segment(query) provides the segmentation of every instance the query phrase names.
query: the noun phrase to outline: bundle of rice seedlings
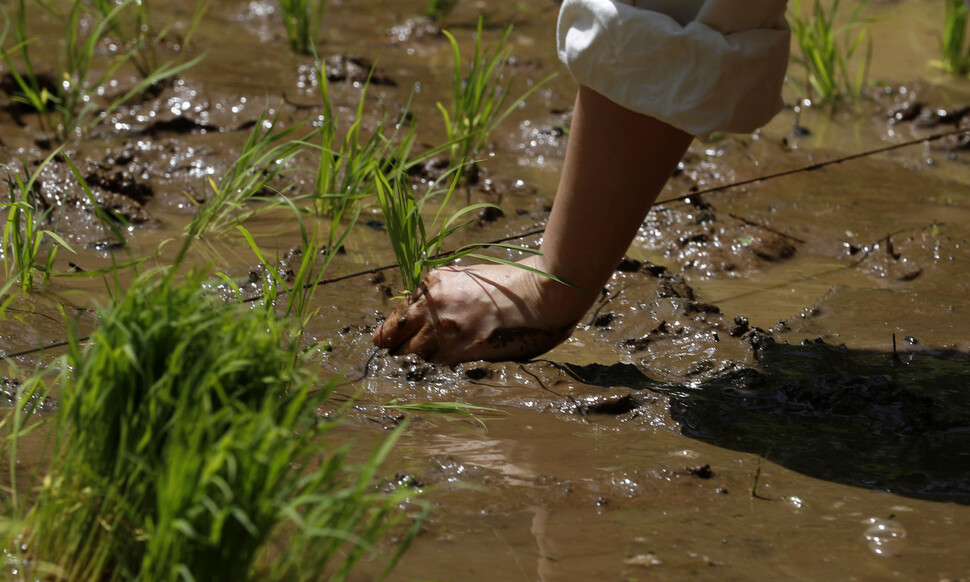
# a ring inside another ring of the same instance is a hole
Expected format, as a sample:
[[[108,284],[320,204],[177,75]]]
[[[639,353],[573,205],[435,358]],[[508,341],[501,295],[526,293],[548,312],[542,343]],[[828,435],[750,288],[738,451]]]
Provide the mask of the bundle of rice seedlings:
[[[268,310],[221,303],[202,292],[203,274],[195,273],[177,284],[172,271],[139,276],[129,291],[101,313],[102,323],[84,346],[72,332],[69,351],[62,359],[51,462],[32,507],[23,519],[20,543],[24,580],[42,574],[58,580],[203,580],[207,581],[343,579],[389,528],[407,516],[397,508],[408,492],[387,495],[375,489],[375,472],[400,432],[392,433],[363,464],[351,464],[346,447],[334,448],[324,438],[337,421],[320,418],[317,410],[332,392],[331,383],[318,389],[315,377],[304,367],[301,346],[287,340],[287,323]],[[413,527],[386,562],[389,570],[413,533]],[[266,549],[282,540],[288,550],[278,554]]]

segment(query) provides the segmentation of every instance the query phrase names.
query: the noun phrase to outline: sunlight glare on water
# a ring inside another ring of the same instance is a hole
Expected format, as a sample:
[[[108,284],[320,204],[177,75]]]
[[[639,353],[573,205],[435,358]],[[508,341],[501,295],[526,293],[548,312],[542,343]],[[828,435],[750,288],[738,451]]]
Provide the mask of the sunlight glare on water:
[[[874,554],[885,557],[897,556],[903,548],[907,533],[905,529],[899,522],[889,519],[870,518],[867,522],[869,526],[865,532],[865,538],[870,549]]]

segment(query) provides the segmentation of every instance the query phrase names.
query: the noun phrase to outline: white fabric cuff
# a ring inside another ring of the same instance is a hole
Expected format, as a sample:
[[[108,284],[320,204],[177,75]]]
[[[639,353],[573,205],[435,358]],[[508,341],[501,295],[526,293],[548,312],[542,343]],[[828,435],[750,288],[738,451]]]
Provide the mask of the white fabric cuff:
[[[616,0],[564,0],[560,11],[557,38],[559,56],[577,82],[594,90],[628,109],[654,117],[694,135],[707,135],[714,131],[749,132],[768,122],[783,106],[780,93],[789,57],[790,32],[784,17],[786,0],[747,0],[742,9],[736,0],[709,0],[700,5],[682,1],[679,8],[662,13],[666,0],[638,0],[639,7]]]

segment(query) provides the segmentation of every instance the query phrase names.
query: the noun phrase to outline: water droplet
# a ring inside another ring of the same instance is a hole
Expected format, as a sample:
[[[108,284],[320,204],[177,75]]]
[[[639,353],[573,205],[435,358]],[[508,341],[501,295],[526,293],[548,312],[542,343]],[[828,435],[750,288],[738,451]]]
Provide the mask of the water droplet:
[[[877,555],[888,557],[897,555],[902,549],[907,533],[902,524],[893,520],[885,520],[871,517],[867,522],[869,526],[866,530],[864,535],[870,550]]]
[[[629,565],[634,565],[647,567],[654,566],[658,566],[662,564],[655,554],[648,552],[649,553],[636,555],[625,559],[622,563]]]

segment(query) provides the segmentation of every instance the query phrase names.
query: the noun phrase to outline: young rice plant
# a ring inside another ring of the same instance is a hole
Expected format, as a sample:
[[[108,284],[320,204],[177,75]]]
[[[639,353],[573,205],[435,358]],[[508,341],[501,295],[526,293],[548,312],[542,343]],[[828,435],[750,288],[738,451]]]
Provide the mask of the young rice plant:
[[[454,234],[471,223],[472,219],[460,221],[479,209],[496,206],[488,203],[481,203],[464,206],[445,219],[446,210],[461,176],[461,168],[453,168],[453,175],[443,178],[449,180],[449,186],[445,189],[432,190],[420,198],[415,197],[414,190],[408,175],[400,165],[390,172],[375,172],[378,192],[378,202],[385,220],[386,228],[402,279],[405,294],[417,290],[429,270],[466,256],[492,262],[506,264],[527,270],[568,285],[565,281],[544,272],[500,258],[481,254],[476,251],[489,246],[531,253],[539,253],[534,249],[516,245],[481,243],[470,243],[450,252],[442,252],[444,242]],[[425,223],[426,206],[437,205],[431,225]]]
[[[53,266],[58,248],[62,247],[73,253],[71,246],[55,232],[40,227],[49,215],[51,209],[42,212],[37,208],[35,186],[37,178],[45,167],[60,150],[56,150],[31,174],[24,163],[22,174],[14,171],[10,166],[0,164],[7,172],[6,180],[9,196],[9,202],[0,203],[0,207],[6,208],[7,214],[3,229],[2,240],[2,251],[6,276],[8,280],[16,280],[24,292],[31,292],[36,284],[35,275],[41,274],[41,284],[46,284],[53,271]],[[49,239],[52,245],[45,245],[45,239]]]
[[[868,34],[867,21],[861,18],[861,13],[868,0],[858,2],[848,21],[843,24],[838,24],[840,0],[834,0],[828,9],[823,6],[820,0],[814,0],[812,13],[808,20],[804,19],[800,0],[794,0],[788,20],[800,54],[793,57],[793,61],[804,69],[804,81],[799,83],[789,77],[790,83],[801,96],[811,99],[821,105],[832,106],[841,101],[858,99],[867,82],[868,71],[872,53],[872,42]],[[851,63],[858,60],[853,70]]]
[[[554,77],[555,73],[544,78],[533,85],[519,97],[509,102],[511,79],[502,85],[503,74],[511,48],[506,45],[513,27],[505,27],[494,47],[482,48],[483,18],[478,21],[474,53],[468,67],[467,78],[463,73],[463,64],[459,45],[455,37],[448,31],[443,31],[451,44],[454,64],[452,79],[453,100],[450,113],[439,101],[438,107],[443,117],[448,141],[451,145],[450,159],[452,167],[462,166],[480,152],[497,126],[503,121],[527,98]]]
[[[28,47],[33,41],[27,31],[27,0],[15,0],[13,20],[4,13],[4,27],[0,37],[0,57],[7,66],[19,90],[14,98],[37,111],[47,132],[60,141],[83,136],[131,99],[154,85],[182,72],[198,63],[201,56],[186,62],[171,60],[144,71],[142,79],[126,92],[99,106],[99,92],[107,86],[121,67],[135,56],[141,44],[136,40],[120,54],[106,62],[99,58],[100,47],[119,26],[118,20],[124,12],[142,0],[122,0],[117,3],[101,3],[101,9],[74,0],[66,12],[58,11],[52,3],[40,2],[31,3],[44,9],[61,24],[60,58],[54,79],[47,80],[36,72],[37,68]],[[4,47],[12,24],[14,46]]]
[[[965,0],[945,0],[944,32],[941,41],[941,60],[931,63],[949,74],[965,76],[970,72],[970,47],[967,47],[966,36],[967,22],[970,15],[970,8]]]
[[[291,334],[291,341],[301,341],[302,331],[316,312],[311,309],[311,302],[326,270],[337,254],[335,250],[341,246],[355,225],[359,212],[349,222],[338,236],[339,223],[335,221],[332,226],[329,244],[325,247],[320,246],[318,233],[316,229],[309,231],[301,211],[290,203],[301,234],[300,263],[289,282],[280,271],[278,258],[275,264],[269,262],[251,234],[241,225],[236,227],[242,234],[267,274],[263,282],[263,303],[269,310],[280,304],[281,294],[286,296],[283,313],[286,318],[293,318],[297,327],[296,333]]]
[[[410,134],[403,140],[397,141],[397,130],[390,136],[386,135],[386,118],[382,118],[378,127],[366,142],[360,138],[369,79],[362,89],[354,120],[345,133],[342,142],[337,137],[337,121],[333,111],[324,63],[321,61],[317,68],[318,84],[323,105],[323,120],[319,130],[321,138],[321,156],[318,166],[313,199],[315,213],[332,218],[335,226],[343,219],[358,209],[362,200],[374,195],[376,191],[371,173],[374,168],[380,166],[386,158],[405,155],[408,150],[414,137]]]
[[[324,439],[337,421],[319,418],[315,409],[326,401],[334,384],[321,384],[304,368],[302,345],[286,339],[287,324],[268,310],[222,303],[202,292],[203,275],[190,273],[184,283],[175,283],[175,269],[139,276],[127,293],[101,312],[101,325],[84,346],[72,328],[67,353],[60,361],[59,398],[49,470],[41,476],[37,498],[28,510],[15,500],[12,514],[22,516],[18,543],[7,543],[8,557],[20,565],[16,579],[197,581],[293,581],[327,579],[343,580],[389,528],[407,517],[397,507],[410,492],[383,494],[375,489],[375,472],[401,431],[394,432],[360,465],[350,464],[346,448],[329,447]],[[386,563],[390,568],[416,531],[412,526]]]
[[[290,47],[295,53],[308,55],[315,54],[315,46],[326,7],[327,0],[278,0],[278,5],[282,16]]]

